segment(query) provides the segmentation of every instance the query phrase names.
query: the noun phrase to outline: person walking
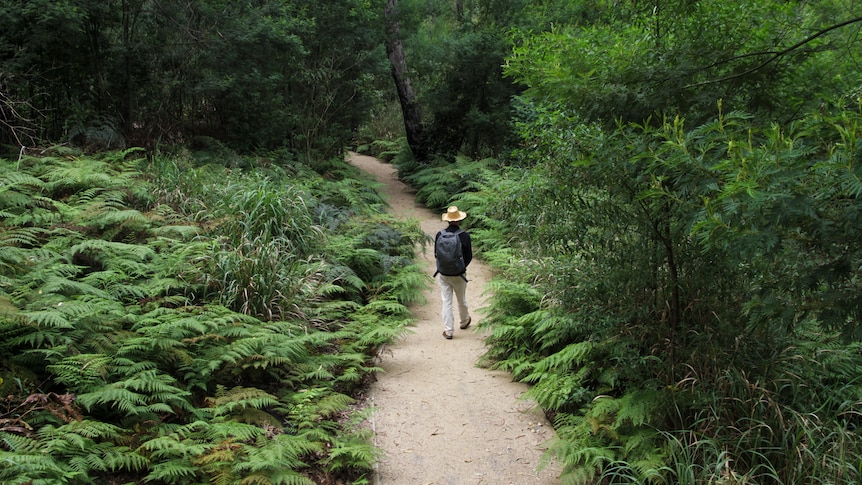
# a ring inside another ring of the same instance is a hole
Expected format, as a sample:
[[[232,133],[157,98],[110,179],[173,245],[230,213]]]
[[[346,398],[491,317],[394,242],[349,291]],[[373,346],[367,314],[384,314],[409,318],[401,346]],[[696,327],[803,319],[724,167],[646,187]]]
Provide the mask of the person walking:
[[[442,303],[442,315],[444,326],[443,337],[452,340],[454,332],[454,295],[458,305],[459,327],[466,330],[472,321],[466,299],[466,290],[468,281],[466,277],[466,270],[472,259],[472,247],[470,235],[460,227],[462,221],[467,217],[466,213],[459,210],[457,206],[450,206],[446,213],[442,213],[442,220],[449,223],[447,227],[436,234],[434,247],[437,270],[435,274],[441,289]]]

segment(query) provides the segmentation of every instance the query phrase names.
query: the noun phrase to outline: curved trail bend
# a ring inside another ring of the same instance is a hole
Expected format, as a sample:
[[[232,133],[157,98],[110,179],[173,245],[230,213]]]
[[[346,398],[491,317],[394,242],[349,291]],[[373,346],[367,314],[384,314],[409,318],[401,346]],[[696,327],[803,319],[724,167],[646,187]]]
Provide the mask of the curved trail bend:
[[[379,366],[384,369],[370,389],[369,400],[374,412],[369,422],[375,433],[375,443],[383,452],[372,483],[376,485],[549,485],[559,483],[557,469],[552,465],[538,471],[546,443],[554,437],[554,431],[534,402],[520,399],[528,386],[513,381],[508,373],[478,368],[476,363],[485,350],[483,338],[474,328],[482,317],[485,287],[491,276],[489,268],[475,258],[468,269],[469,282],[467,296],[474,325],[466,330],[455,329],[454,339],[447,340],[442,337],[441,300],[439,287],[430,278],[434,271],[433,248],[428,247],[418,262],[424,266],[429,277],[426,304],[412,307],[416,322],[407,336],[381,353]],[[406,185],[398,180],[394,167],[372,157],[350,153],[348,159],[351,164],[371,174],[381,183],[392,214],[400,218],[417,220],[425,232],[431,236],[444,227],[441,216],[418,205]],[[469,221],[470,207],[461,207],[467,212]]]

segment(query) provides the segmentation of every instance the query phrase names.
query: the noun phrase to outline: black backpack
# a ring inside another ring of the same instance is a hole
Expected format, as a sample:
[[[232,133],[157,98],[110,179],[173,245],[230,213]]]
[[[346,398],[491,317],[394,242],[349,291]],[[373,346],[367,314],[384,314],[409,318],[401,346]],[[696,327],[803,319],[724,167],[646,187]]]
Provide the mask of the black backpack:
[[[437,266],[437,270],[434,276],[441,274],[448,276],[459,276],[464,274],[466,270],[466,266],[463,253],[460,235],[463,231],[461,228],[454,232],[441,231],[435,245],[435,255]]]

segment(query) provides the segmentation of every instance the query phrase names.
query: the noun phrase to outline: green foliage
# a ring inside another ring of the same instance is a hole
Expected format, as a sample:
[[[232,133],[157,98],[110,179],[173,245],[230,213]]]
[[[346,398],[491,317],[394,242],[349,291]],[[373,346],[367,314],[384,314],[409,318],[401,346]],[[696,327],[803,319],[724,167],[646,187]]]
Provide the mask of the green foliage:
[[[450,160],[438,159],[435,163],[426,165],[411,165],[407,163],[395,163],[399,170],[399,174],[404,180],[417,188],[416,199],[434,211],[443,210],[454,201],[458,194],[474,191],[484,182],[496,178],[490,173],[489,165],[493,164],[495,160],[473,160],[463,156],[457,156]]]
[[[509,80],[503,78],[501,66],[511,50],[511,43],[506,34],[509,27],[521,21],[521,10],[526,2],[519,0],[507,0],[488,2],[455,2],[454,8],[445,2],[419,2],[400,0],[399,7],[402,34],[413,81],[419,88],[417,90],[425,119],[425,137],[435,156],[449,158],[462,154],[472,158],[492,157],[516,140],[508,125],[511,113],[510,99],[521,89]]]
[[[561,414],[554,418],[560,440],[554,445],[553,453],[563,459],[567,468],[564,475],[566,483],[577,483],[595,478],[595,470],[607,470],[601,478],[618,479],[618,474],[613,465],[617,460],[625,460],[627,467],[638,472],[636,483],[651,483],[647,479],[661,476],[650,472],[661,466],[665,459],[661,447],[661,435],[654,430],[650,422],[658,409],[665,404],[663,398],[654,391],[635,391],[616,398],[599,394],[581,415]],[[627,483],[624,479],[611,483]]]
[[[840,2],[779,2],[760,0],[746,3],[745,8],[719,0],[698,2],[672,1],[655,5],[602,2],[587,18],[575,16],[541,32],[529,24],[516,31],[514,55],[506,62],[506,74],[526,85],[533,99],[554,99],[577,111],[579,115],[611,125],[618,119],[642,124],[656,113],[679,114],[698,124],[710,119],[714,104],[721,99],[729,109],[759,114],[770,120],[792,121],[801,112],[811,110],[830,97],[852,95],[860,83],[847,53],[857,41],[853,19],[859,19],[859,9]],[[586,6],[587,2],[575,2],[574,8]]]
[[[581,125],[561,133],[578,133],[575,156],[566,137],[547,137],[565,118],[558,113],[535,117],[543,129],[528,132],[547,148],[528,184],[507,200],[498,197],[496,213],[509,213],[515,233],[551,262],[529,260],[536,276],[530,282],[544,297],[493,331],[489,356],[535,386],[529,392],[545,407],[556,412],[561,443],[556,449],[574,480],[592,477],[594,473],[619,480],[630,472],[637,481],[663,481],[663,461],[693,460],[679,453],[655,454],[659,435],[640,441],[651,428],[707,431],[718,449],[737,451],[693,458],[708,471],[693,480],[719,479],[724,472],[758,482],[793,483],[812,474],[826,481],[853,482],[857,473],[831,461],[805,464],[784,459],[799,454],[800,442],[783,433],[791,416],[806,424],[793,435],[822,446],[813,456],[826,456],[836,446],[845,458],[857,438],[838,416],[858,405],[858,380],[830,370],[829,385],[814,384],[821,372],[791,364],[808,360],[797,346],[823,345],[833,334],[858,341],[854,282],[857,257],[848,242],[856,239],[853,156],[859,115],[845,110],[838,117],[813,115],[784,131],[773,127],[757,130],[744,115],[731,114],[692,130],[684,130],[680,121],[667,121],[660,130],[625,126],[610,134]],[[727,410],[727,421],[707,423],[691,414],[702,408]],[[795,387],[752,392],[763,383],[804,383],[805,389],[820,389],[812,394]],[[692,387],[686,393],[639,395],[644,389],[676,389]],[[643,416],[623,432],[618,417]],[[675,416],[664,413],[671,397],[681,413]],[[579,180],[568,193],[555,180]],[[855,352],[835,342],[837,355],[853,356]],[[722,460],[733,461],[732,469],[713,472]],[[823,407],[823,399],[836,393],[844,397]],[[822,417],[826,408],[831,419],[811,421],[809,413]],[[723,400],[712,405],[701,401],[709,395]],[[640,408],[623,398],[637,395]],[[610,409],[600,403],[619,403],[620,408]],[[746,369],[728,377],[726,369]],[[755,387],[733,387],[753,380]],[[541,211],[552,201],[554,213]],[[612,401],[596,400],[602,395],[614,397]],[[753,421],[741,426],[742,415]]]
[[[369,464],[374,463],[380,458],[380,451],[369,445],[373,438],[373,431],[361,425],[359,419],[367,417],[361,413],[353,418],[351,432],[338,439],[333,445],[328,462],[328,470],[339,473],[348,473],[352,475],[361,474],[369,474],[373,471]]]
[[[470,171],[483,174],[469,190],[456,187],[447,200],[481,208],[476,230],[486,257],[501,276],[491,284],[489,315],[480,325],[489,331],[484,364],[512,372],[515,378],[532,384],[529,393],[553,418],[560,438],[551,451],[565,466],[565,482],[603,479],[613,483],[800,483],[853,483],[858,477],[856,414],[859,408],[858,348],[858,289],[857,220],[859,107],[836,104],[834,112],[814,112],[788,127],[758,126],[751,115],[729,112],[690,130],[680,118],[604,130],[557,106],[525,105],[524,135],[531,149],[520,151],[513,163],[528,170]],[[450,173],[431,166],[410,177],[429,193],[459,170],[454,164]]]
[[[464,153],[471,157],[494,156],[514,141],[508,122],[511,116],[510,98],[518,92],[518,87],[502,77],[500,66],[504,57],[510,50],[509,42],[493,18],[483,18],[493,13],[487,12],[468,24],[462,26],[449,38],[436,41],[446,45],[446,49],[437,52],[444,55],[439,59],[432,58],[425,62],[437,66],[435,76],[440,76],[441,80],[430,88],[425,101],[432,121],[429,125],[427,136],[432,142],[435,152],[448,155]],[[511,19],[500,19],[510,23]]]
[[[499,278],[492,283],[489,314],[480,325],[489,332],[484,364],[511,371],[516,378],[532,384],[529,393],[553,418],[561,439],[553,446],[567,483],[853,483],[858,480],[858,431],[859,389],[856,342],[860,340],[858,229],[860,76],[854,64],[859,10],[842,2],[776,2],[765,0],[744,7],[726,2],[547,2],[522,8],[507,2],[494,3],[502,12],[512,6],[522,14],[512,32],[513,54],[505,63],[505,73],[526,88],[511,104],[522,139],[517,149],[496,161],[447,156],[421,166],[403,153],[394,159],[402,177],[416,187],[419,200],[436,210],[454,202],[477,216],[471,229],[483,258],[492,263]],[[419,62],[446,58],[445,46],[468,46],[474,29],[456,33],[433,4],[416,17]],[[450,89],[453,113],[473,100],[456,101],[470,89]],[[445,72],[419,81],[430,87],[448,86]],[[836,367],[823,364],[825,354],[842,363]],[[447,128],[466,131],[465,125],[451,120]],[[466,83],[475,73],[460,69]]]
[[[151,147],[208,138],[242,151],[285,147],[309,160],[339,155],[355,127],[389,80],[380,43],[383,33],[377,26],[383,8],[358,0],[330,3],[302,0],[240,4],[221,2],[190,5],[172,0],[158,3],[44,0],[0,7],[0,19],[7,27],[0,35],[0,57],[4,64],[2,105],[6,114],[0,127],[0,143],[29,148],[47,142],[69,141],[88,150],[115,149],[130,145]]]
[[[407,149],[405,139],[401,134],[404,128],[400,103],[396,101],[384,101],[380,107],[372,112],[369,119],[360,127],[356,135],[356,142],[355,151],[361,154],[372,156],[385,161],[390,161],[403,149]]]
[[[412,259],[424,236],[416,224],[395,221],[383,215],[380,195],[360,184],[346,182],[350,170],[343,162],[331,169],[346,178],[325,183],[310,169],[297,166],[291,178],[275,168],[265,177],[215,167],[174,171],[181,161],[159,163],[167,172],[151,178],[163,184],[157,189],[132,167],[147,165],[120,152],[100,158],[23,158],[20,164],[2,160],[0,259],[4,269],[0,287],[0,383],[6,398],[0,410],[0,459],[13,465],[0,468],[0,482],[97,483],[117,477],[163,483],[314,483],[314,476],[362,477],[377,457],[368,433],[355,425],[352,394],[378,369],[370,364],[380,347],[401,336],[412,318],[404,305],[417,300],[425,281]]]

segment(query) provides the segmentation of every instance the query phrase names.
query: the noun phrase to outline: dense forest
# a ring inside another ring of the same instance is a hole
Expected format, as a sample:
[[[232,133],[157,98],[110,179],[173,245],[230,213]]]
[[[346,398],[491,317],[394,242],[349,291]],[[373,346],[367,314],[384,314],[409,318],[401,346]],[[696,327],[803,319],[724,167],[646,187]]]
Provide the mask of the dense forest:
[[[427,242],[419,229],[387,217],[373,183],[342,160],[346,147],[392,161],[423,203],[438,210],[453,202],[468,209],[476,253],[496,269],[488,315],[478,325],[489,334],[483,365],[509,371],[543,408],[558,432],[548,454],[563,466],[562,483],[739,484],[853,484],[862,480],[862,246],[862,4],[851,0],[627,0],[341,0],[335,1],[17,0],[0,5],[0,417],[0,483],[242,483],[253,484],[369,483],[376,454],[356,399],[375,371],[374,354],[404,331],[425,280],[412,261],[416,247]]]

